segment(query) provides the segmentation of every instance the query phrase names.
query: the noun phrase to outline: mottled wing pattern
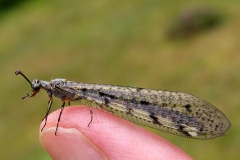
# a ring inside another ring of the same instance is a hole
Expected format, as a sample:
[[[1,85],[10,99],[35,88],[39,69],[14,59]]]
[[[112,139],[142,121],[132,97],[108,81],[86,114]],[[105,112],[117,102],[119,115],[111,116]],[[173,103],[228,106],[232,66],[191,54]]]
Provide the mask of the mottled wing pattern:
[[[140,88],[105,85],[93,84],[79,83],[70,81],[66,81],[66,83],[60,86],[55,87],[61,92],[71,93],[75,100],[85,99],[85,100],[93,102],[97,104],[102,108],[120,117],[130,121],[136,123],[156,129],[181,136],[198,139],[209,139],[224,135],[231,125],[229,121],[221,111],[209,103],[201,99],[187,93],[158,90]]]

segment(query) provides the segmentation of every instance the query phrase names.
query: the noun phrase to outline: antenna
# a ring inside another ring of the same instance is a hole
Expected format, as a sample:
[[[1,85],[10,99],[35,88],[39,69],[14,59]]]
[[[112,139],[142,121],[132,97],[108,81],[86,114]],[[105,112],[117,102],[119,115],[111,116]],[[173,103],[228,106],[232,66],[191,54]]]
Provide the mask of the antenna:
[[[32,83],[30,81],[20,70],[16,70],[15,73],[17,75],[19,74],[22,75],[30,84],[32,88]]]

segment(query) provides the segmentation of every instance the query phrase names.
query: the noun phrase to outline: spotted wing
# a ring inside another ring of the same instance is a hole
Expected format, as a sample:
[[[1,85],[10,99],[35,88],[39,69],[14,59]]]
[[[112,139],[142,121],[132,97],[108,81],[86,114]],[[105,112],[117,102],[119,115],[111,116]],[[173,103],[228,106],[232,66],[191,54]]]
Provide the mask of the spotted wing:
[[[59,89],[63,92],[71,92],[76,100],[83,99],[96,103],[102,108],[116,115],[129,121],[156,129],[181,136],[198,139],[209,139],[224,135],[231,125],[229,121],[221,111],[209,103],[201,99],[187,93],[166,91],[149,89],[117,86],[108,85],[88,84],[68,81],[63,86],[59,86]]]

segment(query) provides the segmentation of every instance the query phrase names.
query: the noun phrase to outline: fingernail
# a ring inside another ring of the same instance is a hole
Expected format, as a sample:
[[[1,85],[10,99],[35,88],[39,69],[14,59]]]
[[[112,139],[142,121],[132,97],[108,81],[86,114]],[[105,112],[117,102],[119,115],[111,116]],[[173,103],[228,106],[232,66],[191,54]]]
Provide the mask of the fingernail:
[[[84,159],[88,160],[93,159],[108,159],[106,155],[96,146],[88,139],[78,130],[74,128],[63,128],[59,127],[56,136],[55,133],[56,127],[51,127],[49,128],[45,128],[40,134],[40,141],[43,147],[48,153],[52,159],[57,160],[70,160],[68,159],[75,160]]]

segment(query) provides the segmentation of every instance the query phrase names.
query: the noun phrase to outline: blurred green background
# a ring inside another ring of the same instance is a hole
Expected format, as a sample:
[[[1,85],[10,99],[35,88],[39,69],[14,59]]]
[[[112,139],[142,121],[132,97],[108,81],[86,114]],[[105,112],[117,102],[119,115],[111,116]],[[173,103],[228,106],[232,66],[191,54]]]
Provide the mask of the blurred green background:
[[[240,122],[239,118],[240,110],[240,33],[240,0],[229,1],[225,0],[180,1],[174,0],[163,1],[145,0],[120,1],[112,0],[90,1],[66,0],[32,0],[8,6],[2,3],[0,9],[0,67],[1,71],[0,86],[0,100],[1,104],[0,111],[0,159],[49,160],[50,158],[40,145],[38,138],[39,125],[47,109],[48,96],[45,91],[41,91],[36,97],[23,100],[20,98],[31,91],[30,85],[21,77],[16,77],[14,71],[19,68],[28,76],[31,81],[36,78],[48,81],[55,78],[63,78],[80,82],[121,85],[187,92],[202,98],[213,104],[226,114],[232,124],[225,136],[210,140],[196,140],[180,137],[162,132],[153,131],[157,134],[162,136],[188,153],[195,159],[200,160],[206,159],[211,160],[220,159],[237,160],[240,156]],[[52,110],[58,109],[62,103],[59,99],[55,99]]]

